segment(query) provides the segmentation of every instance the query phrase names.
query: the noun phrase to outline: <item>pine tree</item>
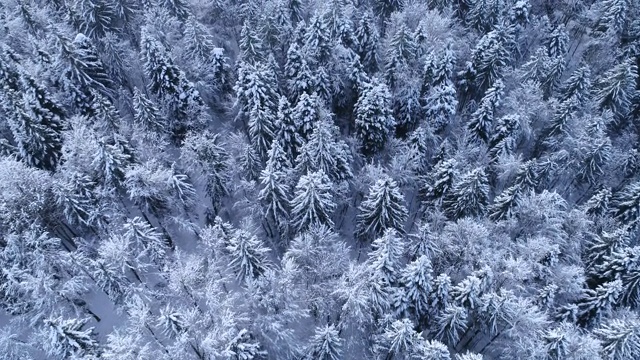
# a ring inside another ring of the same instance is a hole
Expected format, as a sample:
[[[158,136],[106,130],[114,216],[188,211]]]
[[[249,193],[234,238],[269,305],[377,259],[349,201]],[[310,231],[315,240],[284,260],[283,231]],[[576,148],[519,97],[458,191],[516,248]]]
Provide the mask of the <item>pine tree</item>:
[[[372,73],[377,70],[379,62],[378,55],[377,56],[379,37],[375,25],[371,16],[368,12],[365,12],[361,18],[358,25],[355,30],[356,47],[356,51],[360,59],[360,61],[364,69],[368,73]]]
[[[455,219],[467,216],[480,216],[485,213],[488,201],[489,191],[488,179],[484,169],[480,168],[468,171],[453,187],[443,202],[443,206],[448,216]]]
[[[552,58],[560,57],[564,57],[567,53],[570,39],[563,24],[560,24],[552,29],[545,37],[544,44],[547,50],[547,55]]]
[[[0,99],[2,103],[1,109],[5,113],[6,121],[15,143],[19,156],[29,165],[44,169],[51,170],[55,169],[61,156],[62,142],[62,119],[64,115],[61,108],[55,103],[48,92],[23,70],[21,71],[8,54],[1,54],[0,59],[0,80],[5,83],[0,89]]]
[[[603,188],[595,193],[587,202],[585,205],[585,211],[588,215],[597,216],[603,216],[609,213],[612,196],[611,189],[609,188]]]
[[[467,126],[472,135],[476,139],[481,140],[487,143],[490,137],[490,132],[492,128],[496,110],[496,108],[500,103],[503,92],[504,86],[501,80],[497,80],[494,85],[494,86],[488,89],[477,110],[472,115]]]
[[[420,319],[424,319],[428,314],[430,306],[429,301],[432,289],[433,277],[431,263],[427,256],[421,255],[404,269],[401,282],[403,285],[407,304],[413,313]]]
[[[510,26],[499,25],[494,29],[481,38],[472,53],[471,62],[475,80],[475,85],[479,89],[485,89],[493,85],[496,80],[501,78],[504,69],[511,59],[511,49],[514,45],[514,28]]]
[[[171,126],[175,136],[182,137],[187,130],[198,128],[197,124],[205,121],[205,107],[204,102],[194,84],[187,79],[185,73],[176,66],[168,55],[166,49],[154,38],[149,33],[147,29],[143,28],[141,39],[141,47],[145,73],[151,81],[149,90],[170,104],[170,108],[177,121]]]
[[[489,147],[489,154],[493,162],[497,163],[500,157],[512,154],[516,146],[516,140],[518,139],[517,132],[520,122],[519,116],[515,115],[507,115],[498,120],[492,135],[488,143]]]
[[[229,155],[219,140],[219,135],[207,131],[199,133],[189,133],[186,137],[181,148],[181,159],[189,166],[193,168],[195,173],[204,178],[206,191],[211,200],[214,214],[218,213],[222,198],[229,194],[229,184],[228,165]]]
[[[485,33],[491,30],[495,25],[500,23],[503,17],[506,5],[503,1],[497,0],[477,0],[471,2],[469,10],[465,16],[466,23],[473,28]]]
[[[167,127],[167,121],[162,116],[159,109],[156,106],[148,97],[137,88],[135,88],[134,91],[133,101],[134,121],[148,131],[152,131],[158,134],[161,134],[165,132]]]
[[[460,339],[460,335],[467,329],[468,325],[467,326],[468,311],[463,307],[452,305],[447,305],[437,319],[437,330],[436,337],[451,346],[455,346]]]
[[[597,24],[596,29],[603,32],[610,30],[621,35],[626,30],[629,21],[628,17],[632,7],[634,6],[633,1],[627,0],[604,0],[602,3],[602,13]]]
[[[304,41],[304,48],[307,55],[312,59],[319,64],[326,64],[330,59],[332,52],[332,47],[333,45],[331,40],[330,33],[323,18],[320,14],[315,14],[309,21],[306,31]]]
[[[445,198],[453,186],[456,174],[455,169],[457,162],[454,158],[438,162],[434,167],[431,174],[429,176],[430,184],[428,184],[425,190],[425,194],[428,199],[437,200]]]
[[[425,110],[429,123],[433,125],[436,129],[441,130],[447,126],[455,115],[458,104],[457,95],[454,87],[448,84],[435,87],[431,90],[425,101]]]
[[[636,182],[628,185],[619,192],[614,195],[612,207],[612,214],[617,218],[629,224],[632,224],[636,222],[640,216],[640,182]]]
[[[298,128],[292,114],[291,105],[283,95],[279,100],[275,126],[276,126],[276,135],[274,141],[278,143],[285,153],[290,163],[293,163],[294,160],[298,155],[299,150],[302,145],[302,140],[298,132]]]
[[[364,239],[368,237],[374,237],[378,236],[388,229],[394,229],[401,233],[404,233],[404,224],[407,218],[408,214],[407,210],[404,204],[404,197],[395,181],[387,176],[378,180],[371,187],[368,194],[359,207],[359,212],[356,218],[357,225],[355,234],[359,238]]]
[[[290,46],[287,52],[287,57],[284,69],[285,75],[287,79],[289,98],[292,102],[297,102],[303,93],[311,94],[314,88],[315,82],[316,81],[309,66],[296,42],[293,42]]]
[[[254,106],[249,113],[248,129],[252,144],[256,153],[261,160],[266,160],[268,151],[274,138],[275,126],[275,118],[276,114],[267,109],[262,109]]]
[[[242,61],[252,64],[259,61],[263,60],[264,54],[263,47],[263,43],[260,35],[255,32],[256,27],[245,19],[240,35],[239,46],[241,53],[241,57]]]
[[[311,342],[307,349],[303,359],[308,360],[337,360],[342,359],[343,356],[341,346],[342,348],[342,340],[340,339],[338,330],[332,325],[327,325],[323,327],[316,327],[315,334],[311,340]]]
[[[255,278],[263,274],[270,266],[268,260],[267,255],[270,250],[255,236],[242,229],[234,230],[233,235],[229,238],[229,243],[226,248],[229,253],[231,259],[229,264],[234,270],[238,279],[242,281],[249,279]]]
[[[80,0],[72,2],[73,9],[80,15],[80,30],[93,39],[99,39],[109,32],[114,32],[118,30],[117,23],[114,19],[117,18],[113,4],[108,1],[102,0]]]
[[[293,227],[299,232],[303,231],[313,224],[324,224],[330,226],[334,226],[330,216],[335,208],[332,192],[332,185],[326,174],[321,170],[319,171],[310,173],[301,177],[295,189],[295,196],[291,202],[291,214]]]
[[[84,320],[72,319],[66,320],[61,317],[57,318],[49,318],[44,320],[44,324],[46,328],[48,341],[42,343],[45,350],[50,356],[65,358],[75,356],[88,356],[95,355],[98,349],[98,345],[93,328],[83,329],[88,321]]]
[[[319,99],[315,93],[310,95],[305,93],[303,93],[298,102],[292,111],[292,117],[298,129],[298,131],[303,141],[308,141],[315,126],[320,116],[320,110]]]
[[[286,233],[287,226],[289,222],[289,188],[286,184],[286,174],[281,170],[277,170],[269,167],[261,172],[261,183],[263,187],[259,194],[259,199],[263,206],[263,216],[267,223],[272,224],[277,228],[280,234]]]
[[[68,68],[67,72],[70,79],[82,87],[92,87],[104,95],[109,96],[113,93],[114,84],[109,76],[105,66],[100,58],[96,49],[91,40],[83,34],[79,32],[71,44],[62,44],[62,55],[68,63]],[[61,43],[67,40],[60,39]]]
[[[397,320],[390,324],[378,338],[378,347],[377,351],[381,358],[392,359],[406,359],[419,358],[422,342],[424,341],[421,333],[417,333],[414,329],[415,325],[410,320],[406,319]]]
[[[404,4],[404,0],[375,0],[373,4],[374,8],[379,16],[385,19],[389,17],[393,12],[401,10]]]
[[[392,116],[391,109],[391,98],[388,88],[382,83],[380,83],[374,78],[371,83],[365,85],[354,109],[356,131],[362,142],[362,148],[364,153],[368,155],[372,155],[380,151],[386,143],[391,131],[395,125],[395,121]]]
[[[323,114],[317,122],[314,127],[308,142],[302,146],[301,154],[297,160],[296,172],[302,174],[309,169],[312,171],[322,170],[328,176],[330,180],[336,183],[353,177],[350,165],[351,158],[348,147],[343,141],[336,141],[338,130],[328,115]]]
[[[594,333],[601,343],[604,355],[608,358],[614,360],[619,360],[637,358],[640,354],[640,322],[636,314],[629,314],[618,318],[614,318],[609,320],[598,328],[594,330]]]
[[[558,97],[561,102],[566,102],[574,98],[578,103],[583,104],[589,99],[591,88],[591,73],[590,69],[587,65],[583,65],[575,70],[563,86]]]
[[[635,61],[631,59],[626,59],[615,66],[601,77],[596,85],[597,90],[595,91],[594,99],[601,110],[607,109],[612,111],[616,116],[621,117],[625,116],[629,111],[632,99],[636,96],[635,84],[638,77],[638,70]]]

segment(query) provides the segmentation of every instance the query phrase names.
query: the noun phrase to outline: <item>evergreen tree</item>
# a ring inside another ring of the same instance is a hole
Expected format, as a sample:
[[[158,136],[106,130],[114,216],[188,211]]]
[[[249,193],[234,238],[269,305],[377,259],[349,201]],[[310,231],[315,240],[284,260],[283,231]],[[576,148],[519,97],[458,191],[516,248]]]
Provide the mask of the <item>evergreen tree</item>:
[[[485,143],[489,141],[490,134],[493,124],[496,108],[500,103],[504,87],[502,81],[497,80],[494,85],[494,86],[488,89],[478,108],[471,116],[471,118],[467,126],[474,138],[485,142]]]
[[[412,312],[416,315],[418,319],[424,319],[428,314],[430,306],[429,301],[432,289],[432,284],[433,280],[431,263],[427,256],[422,255],[406,267],[403,272],[401,283],[403,284],[406,300],[405,300]]]
[[[244,24],[243,24],[240,36],[239,45],[242,61],[251,64],[263,60],[264,54],[262,38],[255,32],[256,27],[248,21],[245,20]]]
[[[324,360],[337,360],[342,359],[342,342],[339,336],[338,330],[332,325],[328,325],[323,327],[317,327],[314,335],[303,359]]]
[[[315,79],[308,64],[296,42],[293,42],[290,46],[287,52],[287,57],[284,70],[287,81],[289,97],[293,102],[297,102],[303,93],[312,94],[315,83]]]
[[[414,329],[414,325],[410,319],[406,319],[397,320],[390,324],[379,337],[378,344],[380,356],[389,359],[406,359],[419,358],[422,342],[424,341],[421,333],[417,333]]]
[[[356,131],[362,142],[362,148],[364,153],[368,155],[372,155],[380,151],[386,143],[390,133],[395,125],[395,121],[392,115],[390,105],[391,97],[387,88],[383,83],[378,83],[377,79],[373,79],[371,83],[365,84],[361,94],[355,106],[355,121]]]
[[[332,192],[332,185],[326,174],[321,169],[320,171],[309,173],[301,177],[295,189],[295,196],[291,202],[291,214],[293,227],[299,232],[304,230],[313,224],[324,224],[330,226],[334,226],[330,216],[335,208]]]
[[[320,116],[320,106],[318,97],[315,93],[310,95],[305,93],[303,93],[298,102],[292,111],[292,117],[298,129],[298,132],[304,141],[308,141],[315,126]]]
[[[229,155],[219,140],[219,135],[206,131],[199,133],[189,133],[186,137],[181,148],[181,158],[188,166],[192,167],[197,176],[204,179],[206,191],[211,200],[214,214],[218,213],[222,198],[229,194],[229,182],[228,165]]]
[[[472,52],[471,61],[474,81],[478,89],[485,89],[493,85],[496,80],[501,78],[504,69],[511,59],[511,49],[514,45],[514,28],[511,26],[500,25],[482,37]]]
[[[155,105],[148,97],[137,88],[135,88],[134,91],[133,101],[134,121],[145,129],[160,134],[165,132],[167,125],[166,121],[162,116],[159,109]]]
[[[356,236],[363,239],[370,236],[375,237],[381,234],[388,229],[394,229],[401,233],[404,233],[404,224],[408,215],[407,210],[404,204],[404,197],[395,181],[387,176],[382,177],[384,178],[378,180],[371,187],[368,194],[359,207],[359,213],[356,219]]]
[[[309,21],[305,34],[304,42],[304,47],[306,54],[318,64],[327,64],[332,54],[332,48],[333,44],[331,40],[331,35],[321,14],[315,14]]]
[[[261,183],[263,187],[259,194],[259,199],[263,206],[263,215],[265,219],[269,224],[273,224],[281,234],[285,234],[289,220],[289,189],[286,183],[286,174],[281,170],[277,170],[269,167],[261,172]]]
[[[369,13],[365,12],[361,18],[358,25],[355,30],[356,50],[360,60],[360,62],[367,73],[372,73],[377,70],[379,62],[378,55],[377,56],[379,38],[375,24]]]
[[[48,341],[41,343],[48,355],[55,357],[61,357],[65,358],[75,356],[88,356],[95,355],[98,349],[98,345],[93,328],[83,329],[88,321],[84,320],[72,319],[66,320],[61,317],[44,319],[44,323]]]
[[[298,156],[298,150],[302,145],[302,141],[298,132],[298,128],[292,114],[292,110],[290,104],[285,97],[280,97],[278,107],[275,126],[276,126],[276,134],[274,142],[278,143],[285,153],[290,163],[293,163],[294,159]]]
[[[448,216],[455,219],[467,216],[480,216],[485,213],[488,201],[489,191],[488,179],[484,169],[480,168],[468,171],[453,187],[443,202],[443,206]]]
[[[233,268],[238,279],[243,281],[249,279],[255,278],[263,274],[270,266],[268,260],[267,255],[270,250],[255,236],[242,229],[234,230],[233,234],[229,239],[229,243],[226,248],[229,254],[230,258],[229,266]]]
[[[187,79],[185,73],[176,66],[168,55],[165,48],[154,38],[149,34],[148,30],[143,29],[141,39],[142,56],[144,63],[145,74],[151,80],[149,90],[170,104],[170,109],[178,122],[171,124],[172,130],[176,136],[182,136],[186,130],[198,128],[197,124],[204,122],[205,110],[204,102],[194,84]]]
[[[612,111],[616,116],[623,117],[628,113],[631,105],[631,101],[636,95],[635,85],[638,74],[637,65],[631,59],[627,59],[618,64],[608,71],[601,77],[596,85],[597,89],[595,93],[594,98],[600,109],[607,109]]]
[[[610,319],[593,332],[601,342],[604,355],[608,358],[614,360],[620,360],[634,358],[640,356],[640,322],[636,314],[628,314],[618,318]]]
[[[457,95],[454,87],[449,84],[434,87],[426,98],[425,103],[425,110],[429,123],[433,125],[436,129],[441,130],[447,126],[455,115],[458,104]]]
[[[591,73],[590,69],[587,65],[583,65],[577,69],[576,69],[565,83],[560,91],[559,100],[564,103],[572,99],[576,100],[578,103],[583,104],[589,98],[591,89]]]
[[[613,199],[612,214],[617,218],[618,218],[626,223],[630,223],[632,224],[636,222],[640,216],[640,182],[636,182],[628,185],[615,195]]]
[[[114,85],[113,82],[109,76],[106,68],[99,56],[97,51],[91,40],[83,34],[79,32],[71,44],[62,44],[62,55],[68,63],[68,69],[67,71],[69,78],[81,87],[92,87],[104,95],[108,96],[112,94]],[[67,40],[60,39],[61,43]]]

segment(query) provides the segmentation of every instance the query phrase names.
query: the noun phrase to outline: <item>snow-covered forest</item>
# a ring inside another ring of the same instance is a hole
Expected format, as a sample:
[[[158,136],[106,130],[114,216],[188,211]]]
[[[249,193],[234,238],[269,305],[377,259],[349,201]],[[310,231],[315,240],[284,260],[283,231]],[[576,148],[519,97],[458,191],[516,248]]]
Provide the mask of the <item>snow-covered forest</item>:
[[[336,360],[341,359],[424,360],[640,360],[640,0],[1,0],[0,5],[0,358],[8,360],[55,359],[178,360]]]

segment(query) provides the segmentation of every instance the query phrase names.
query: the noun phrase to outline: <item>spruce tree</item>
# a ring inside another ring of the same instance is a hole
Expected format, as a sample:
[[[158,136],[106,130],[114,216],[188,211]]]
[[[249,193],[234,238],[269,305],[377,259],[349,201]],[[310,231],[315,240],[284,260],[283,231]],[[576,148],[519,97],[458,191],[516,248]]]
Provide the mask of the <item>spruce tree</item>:
[[[293,227],[299,232],[303,231],[313,224],[324,224],[329,226],[333,226],[331,215],[335,208],[332,192],[332,185],[327,175],[321,170],[301,176],[295,189],[295,196],[291,202],[291,214]]]
[[[394,126],[395,122],[391,112],[391,97],[388,89],[385,85],[374,78],[371,83],[365,84],[361,94],[355,106],[355,121],[356,131],[362,142],[362,151],[367,155],[372,155],[383,149]]]
[[[342,345],[342,340],[340,339],[339,332],[333,325],[329,325],[322,327],[316,327],[315,333],[303,357],[304,360],[338,360],[343,358]]]
[[[369,237],[376,237],[383,233],[386,229],[395,229],[400,233],[404,233],[404,224],[407,218],[408,214],[407,210],[404,204],[404,198],[396,182],[386,175],[381,179],[377,180],[371,187],[367,195],[359,207],[359,212],[356,218],[356,230],[355,234],[358,238],[365,239]]]
[[[453,187],[443,202],[443,207],[448,216],[455,219],[467,216],[480,216],[485,213],[489,198],[489,188],[487,176],[483,168],[477,168],[466,173]]]

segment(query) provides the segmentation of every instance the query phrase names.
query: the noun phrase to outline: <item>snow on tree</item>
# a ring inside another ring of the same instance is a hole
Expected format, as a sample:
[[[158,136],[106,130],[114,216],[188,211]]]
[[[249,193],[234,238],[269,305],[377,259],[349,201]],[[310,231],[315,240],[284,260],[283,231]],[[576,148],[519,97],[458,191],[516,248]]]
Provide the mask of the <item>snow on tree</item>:
[[[591,84],[591,69],[586,65],[582,65],[573,72],[563,85],[561,89],[558,97],[561,102],[565,102],[571,99],[575,99],[579,103],[583,103],[590,98]]]
[[[385,177],[376,181],[371,187],[367,195],[359,207],[359,212],[356,218],[356,237],[363,239],[370,237],[377,237],[388,229],[394,229],[403,235],[405,222],[408,215],[408,211],[404,204],[404,198],[396,182],[386,175]]]
[[[308,94],[304,93],[300,98],[291,112],[291,116],[293,119],[298,130],[298,133],[303,141],[308,141],[309,138],[316,124],[320,117],[320,101],[316,93]]]
[[[442,340],[450,346],[455,346],[458,342],[462,334],[468,327],[467,323],[468,311],[463,307],[452,305],[447,305],[438,317],[436,321],[438,330],[436,334],[437,338]]]
[[[599,108],[603,110],[607,109],[613,112],[615,116],[622,117],[628,113],[632,100],[636,95],[635,85],[638,77],[638,71],[636,63],[630,59],[626,59],[621,62],[608,71],[599,79],[595,85],[596,89],[594,96],[594,100],[598,105]]]
[[[284,73],[287,79],[287,82],[289,97],[293,102],[297,102],[300,97],[303,93],[312,94],[315,83],[315,78],[302,52],[297,43],[293,42],[290,46],[287,52],[287,59],[284,68]]]
[[[336,135],[339,129],[333,124],[332,119],[328,114],[321,113],[320,119],[315,123],[308,141],[304,144],[300,150],[301,153],[296,160],[297,165],[296,168],[297,173],[303,174],[307,171],[316,171],[321,170],[329,176],[330,180],[336,183],[349,179],[353,177],[350,166],[351,160],[350,150],[344,141],[336,141]]]
[[[292,163],[297,156],[299,148],[302,146],[302,140],[298,132],[298,127],[292,114],[291,105],[283,95],[279,100],[275,123],[275,135],[274,142],[277,142],[286,154],[289,162]]]
[[[445,128],[449,124],[456,113],[456,111],[458,104],[457,95],[454,87],[448,84],[433,88],[425,100],[425,109],[428,120],[435,128],[440,130]]]
[[[323,327],[316,327],[315,333],[311,340],[311,342],[305,352],[303,359],[324,360],[337,360],[342,359],[343,355],[342,349],[342,340],[340,339],[338,330],[332,325],[327,325]]]
[[[462,76],[471,75],[475,85],[479,89],[485,89],[493,85],[496,80],[500,79],[505,68],[511,59],[511,49],[514,45],[515,40],[513,35],[515,30],[513,26],[498,25],[492,30],[481,38],[472,52],[470,66],[471,64],[470,73]]]
[[[153,101],[137,88],[135,88],[134,91],[133,101],[134,117],[134,121],[145,129],[160,134],[166,132],[167,128],[167,121],[163,117],[158,107],[157,108]]]
[[[168,103],[170,109],[176,119],[172,126],[174,134],[180,136],[187,130],[196,128],[206,120],[206,113],[204,101],[193,83],[187,79],[186,75],[180,68],[176,66],[164,47],[150,32],[147,28],[143,28],[141,39],[141,56],[144,63],[145,75],[150,79],[149,90]]]
[[[374,282],[378,282],[385,287],[398,285],[400,281],[401,277],[402,256],[404,251],[404,242],[395,229],[387,229],[382,236],[373,241],[373,249],[368,256],[368,269]]]
[[[505,2],[500,0],[479,0],[475,1],[472,1],[469,10],[465,16],[466,23],[473,28],[485,33],[491,30],[494,26],[502,21],[505,10],[507,10]]]
[[[379,354],[380,358],[393,359],[410,359],[419,357],[422,343],[424,341],[421,333],[417,333],[414,329],[415,325],[410,320],[406,319],[397,320],[390,324],[378,338],[376,346],[378,348],[376,352]]]
[[[75,356],[87,356],[96,355],[98,348],[98,343],[96,339],[96,335],[93,328],[84,328],[88,320],[72,319],[63,319],[61,316],[56,318],[52,317],[43,321],[44,327],[44,337],[46,341],[40,343],[43,348],[48,355],[54,357],[61,357],[65,358]]]
[[[615,194],[614,193],[612,208],[612,215],[628,224],[632,224],[636,222],[640,216],[640,181],[626,185],[622,190]]]
[[[362,149],[365,154],[372,155],[383,149],[395,124],[395,120],[392,115],[391,108],[391,96],[386,85],[374,78],[370,83],[365,84],[355,106],[355,121],[356,131],[362,142]]]
[[[493,126],[493,122],[495,117],[496,109],[499,105],[503,94],[504,86],[503,82],[500,80],[496,80],[493,86],[488,89],[477,110],[472,114],[467,126],[473,138],[487,143],[491,135],[490,133]]]
[[[407,304],[418,319],[423,319],[427,316],[430,307],[429,300],[432,289],[433,277],[431,263],[427,256],[423,255],[407,265],[403,272],[401,282],[403,286]]]
[[[634,358],[640,356],[640,348],[639,344],[640,336],[640,322],[636,314],[623,314],[618,318],[614,318],[610,319],[594,330],[594,333],[601,342],[603,355],[612,360],[620,360]]]
[[[443,207],[448,216],[456,219],[461,217],[470,216],[480,216],[484,214],[488,205],[489,195],[489,188],[487,176],[483,168],[478,168],[468,172],[459,179],[453,186],[447,197],[443,200]]]
[[[240,36],[239,47],[241,52],[242,58],[244,62],[253,63],[262,60],[264,56],[263,45],[262,38],[261,40],[260,35],[255,32],[255,28],[249,21],[245,21],[242,27]]]
[[[331,216],[336,206],[333,200],[333,193],[332,184],[327,175],[321,170],[302,175],[295,188],[295,196],[291,201],[291,210],[292,226],[299,232],[304,230],[313,224],[324,224],[329,226],[333,226],[333,222]]]
[[[369,73],[373,73],[378,67],[379,61],[377,53],[379,38],[374,21],[369,13],[365,12],[361,18],[355,30],[355,37],[357,49],[356,51],[360,59],[360,61],[364,69]]]
[[[230,238],[227,247],[231,260],[229,264],[234,270],[238,279],[243,280],[254,278],[259,276],[265,272],[270,266],[267,255],[270,250],[255,236],[244,230],[238,228]]]
[[[263,216],[268,224],[273,224],[280,234],[285,234],[289,223],[290,191],[286,183],[286,174],[281,170],[274,169],[270,167],[262,171],[261,176],[261,183],[263,187],[259,194],[259,198],[263,207]]]
[[[310,18],[305,34],[304,43],[304,50],[309,57],[319,64],[324,64],[328,62],[331,56],[333,44],[331,40],[331,35],[326,23],[321,14],[317,13]]]
[[[117,16],[116,11],[113,5],[116,5],[110,1],[100,0],[79,0],[72,3],[73,10],[80,16],[80,30],[91,38],[98,39],[102,37],[107,33],[116,31],[118,29],[117,22],[113,21]]]

